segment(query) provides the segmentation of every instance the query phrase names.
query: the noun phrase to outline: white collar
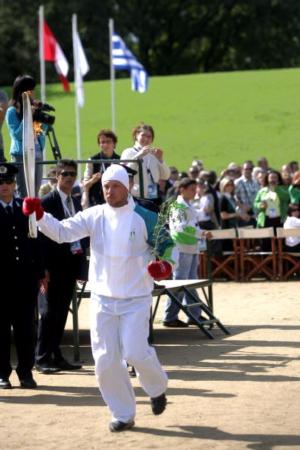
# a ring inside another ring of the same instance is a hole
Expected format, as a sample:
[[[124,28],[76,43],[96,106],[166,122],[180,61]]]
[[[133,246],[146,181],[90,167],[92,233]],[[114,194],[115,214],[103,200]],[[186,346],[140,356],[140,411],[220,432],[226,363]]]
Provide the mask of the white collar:
[[[4,208],[8,207],[6,206],[11,206],[13,209],[13,198],[9,203],[3,202],[5,201],[0,200],[0,203],[3,207]]]
[[[71,193],[69,194],[67,194],[64,192],[57,186],[57,190],[60,196],[63,203],[65,203],[68,197],[70,196],[72,197]]]

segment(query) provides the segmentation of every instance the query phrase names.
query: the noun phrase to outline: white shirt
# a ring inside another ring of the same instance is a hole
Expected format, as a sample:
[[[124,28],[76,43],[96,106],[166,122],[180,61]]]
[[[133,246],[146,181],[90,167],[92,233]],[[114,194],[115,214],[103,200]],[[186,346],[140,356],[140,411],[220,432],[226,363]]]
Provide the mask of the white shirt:
[[[295,217],[291,216],[288,216],[285,221],[284,223],[284,227],[285,229],[300,228],[300,218]],[[298,237],[289,237],[284,241],[286,241],[286,245],[290,247],[293,247],[299,244],[300,244],[300,238]]]
[[[147,270],[148,262],[152,259],[149,246],[147,242],[148,236],[146,225],[142,217],[134,211],[134,203],[131,198],[128,204],[119,208],[114,208],[106,204],[94,206],[76,214],[75,216],[59,222],[50,213],[44,213],[43,217],[38,223],[40,230],[47,236],[59,243],[66,242],[71,242],[90,236],[90,251],[91,249],[89,272],[89,280],[91,284],[91,290],[97,294],[117,298],[129,298],[150,295],[153,288],[153,280]]]
[[[157,184],[160,179],[165,180],[169,179],[170,173],[170,169],[164,162],[160,162],[155,156],[151,154],[147,154],[141,158],[143,162],[142,165],[143,170],[144,192],[144,197],[149,198],[148,192],[148,188],[149,184],[153,182]],[[124,150],[121,155],[121,159],[139,159],[136,154],[141,150],[140,146],[135,145],[135,147],[131,147]],[[134,197],[140,197],[139,174],[134,176],[134,185],[131,192]],[[138,171],[138,164],[134,163],[128,163],[128,166]]]
[[[57,187],[57,190],[60,196],[64,210],[66,218],[67,217],[74,215],[76,211],[75,210],[72,198],[70,193],[69,195],[65,193]],[[67,201],[67,200],[70,196],[71,199],[70,206],[69,205]],[[69,208],[71,208],[71,212],[70,210]]]

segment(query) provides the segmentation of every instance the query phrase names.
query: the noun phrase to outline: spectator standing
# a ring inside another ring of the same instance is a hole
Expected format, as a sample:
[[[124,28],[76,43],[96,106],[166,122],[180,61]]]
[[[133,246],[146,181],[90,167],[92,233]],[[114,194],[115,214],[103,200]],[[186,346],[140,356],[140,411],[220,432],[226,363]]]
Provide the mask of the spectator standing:
[[[159,180],[167,180],[170,175],[170,170],[164,161],[163,156],[163,152],[161,148],[153,147],[152,145],[155,136],[153,126],[142,123],[133,129],[132,135],[134,140],[134,146],[124,150],[121,155],[121,159],[130,159],[134,160],[138,159],[142,160],[143,183],[144,191],[144,197],[154,202],[159,205],[161,204],[161,199],[159,196]],[[133,197],[140,197],[139,172],[135,177],[132,193]],[[138,165],[135,163],[129,163],[127,164],[135,170],[138,170]]]
[[[291,174],[294,175],[295,173],[299,171],[299,165],[298,161],[293,161],[295,160],[291,161],[287,164],[290,166]]]
[[[91,301],[91,339],[96,375],[101,393],[112,414],[112,420],[108,428],[113,432],[120,432],[133,427],[136,409],[134,393],[126,366],[126,362],[135,367],[143,389],[151,398],[152,412],[156,415],[163,413],[167,402],[165,394],[167,386],[167,377],[160,365],[154,349],[148,343],[150,309],[152,302],[153,281],[147,270],[147,265],[152,256],[150,250],[153,243],[153,234],[157,219],[156,214],[136,206],[129,195],[129,181],[127,172],[122,166],[113,164],[104,173],[101,180],[105,197],[107,203],[87,209],[64,221],[60,222],[49,214],[40,215],[39,227],[46,234],[57,242],[72,242],[89,236],[91,241],[90,281],[92,290]],[[36,199],[26,199],[27,208],[41,211],[41,207],[36,204]],[[166,249],[169,243],[163,242]]]
[[[280,173],[275,171],[271,171],[265,175],[265,186],[258,191],[254,203],[254,207],[258,213],[257,218],[257,226],[261,228],[266,227],[274,227],[274,229],[282,225],[286,215],[286,209],[285,205],[288,203],[289,197],[288,192],[282,188]]]
[[[300,170],[293,175],[292,182],[288,189],[290,198],[290,202],[300,204]]]
[[[193,206],[196,210],[198,222],[199,227],[204,230],[211,230],[219,227],[214,213],[214,198],[210,192],[209,194],[209,187],[207,182],[201,179],[197,180],[196,193],[195,197],[192,201]]]
[[[10,154],[13,162],[17,163],[19,168],[17,176],[17,193],[19,197],[25,197],[27,194],[23,164],[23,110],[22,93],[28,92],[31,100],[33,101],[34,95],[34,91],[36,84],[34,78],[28,75],[21,75],[16,78],[13,84],[12,97],[9,103],[9,107],[6,114],[6,120],[11,140]],[[43,168],[41,164],[37,164],[43,161],[43,154],[45,143],[45,133],[48,127],[42,123],[40,129],[35,138],[35,157],[36,161],[35,174],[35,189],[36,195],[38,194],[42,179]],[[34,117],[34,111],[36,107],[32,106]]]
[[[11,350],[11,328],[13,328],[18,364],[16,370],[22,388],[32,389],[37,386],[32,374],[34,363],[35,330],[34,321],[39,285],[39,281],[44,279],[44,268],[39,245],[41,240],[29,238],[29,231],[28,218],[22,214],[22,200],[14,197],[16,185],[16,176],[18,169],[13,164],[0,163],[0,242],[1,252],[6,261],[2,265],[0,278],[1,284],[0,309],[0,389],[8,389],[12,387],[9,380],[12,370],[10,358]]]
[[[284,223],[284,228],[287,229],[291,229],[300,228],[300,205],[298,204],[290,204],[288,208],[288,215]],[[286,246],[289,251],[294,252],[300,252],[300,238],[298,237],[288,237],[285,241]]]
[[[200,170],[198,166],[196,165],[189,167],[188,174],[189,178],[194,179],[194,180],[198,179],[200,172]]]
[[[229,163],[226,170],[225,171],[225,176],[227,176],[235,180],[241,177],[241,167],[237,164],[234,162],[230,162],[232,163]]]
[[[235,186],[233,179],[228,177],[224,177],[220,182],[220,205],[221,227],[222,229],[237,228],[239,219],[246,221],[250,221],[250,216],[239,208],[238,203],[235,198],[234,193]]]
[[[264,173],[266,173],[270,170],[271,170],[269,166],[269,163],[266,157],[263,157],[259,158],[257,162],[257,166],[261,168]]]
[[[63,370],[76,370],[82,367],[78,364],[72,364],[63,357],[60,346],[75,285],[77,279],[84,279],[82,273],[85,263],[85,243],[79,240],[72,243],[60,245],[43,236],[43,249],[45,260],[46,273],[49,281],[47,291],[40,309],[40,318],[38,326],[38,335],[36,351],[36,367],[39,372],[46,374],[51,374]],[[61,159],[56,166],[57,178],[57,184],[55,189],[41,199],[43,208],[50,213],[60,221],[73,215],[81,209],[80,203],[71,193],[77,174],[77,165],[75,161]]]
[[[167,182],[167,188],[166,195],[166,199],[168,199],[171,197],[176,197],[176,191],[178,186],[179,174],[178,169],[175,167],[171,166],[170,169],[170,176]]]
[[[41,185],[39,192],[39,197],[43,197],[44,196],[50,192],[55,188],[57,182],[56,171],[56,167],[52,167],[48,170],[47,175],[47,183]]]
[[[2,133],[2,127],[5,119],[5,115],[8,107],[8,99],[7,94],[3,91],[1,89],[0,94],[0,163],[6,161],[5,157],[4,148],[4,143]]]
[[[97,141],[100,151],[90,158],[92,160],[102,160],[102,163],[94,162],[87,163],[84,175],[83,186],[83,190],[82,207],[84,208],[98,204],[103,204],[105,201],[101,182],[101,178],[106,168],[110,166],[112,162],[106,162],[106,160],[119,160],[120,156],[115,151],[117,143],[117,137],[115,133],[108,129],[101,129],[97,136]]]
[[[172,204],[169,217],[169,227],[172,238],[175,243],[179,253],[179,257],[178,264],[173,273],[173,279],[178,280],[198,279],[198,258],[199,253],[198,244],[198,240],[206,236],[210,236],[210,232],[201,230],[198,225],[197,213],[192,203],[196,193],[196,188],[197,184],[195,180],[189,178],[185,178],[180,181],[178,189],[179,194],[174,204]],[[163,325],[167,327],[186,327],[194,322],[189,319],[187,323],[180,320],[178,316],[180,310],[179,306],[168,297],[165,310]],[[194,306],[190,311],[195,318],[201,317],[201,311],[200,306]],[[186,294],[179,299],[186,304],[196,303],[194,299]],[[194,289],[193,294],[197,297],[197,293]]]
[[[242,176],[235,180],[235,195],[240,207],[240,209],[250,217],[250,221],[245,221],[242,219],[238,219],[238,225],[243,226],[256,225],[255,214],[253,208],[253,204],[257,193],[259,189],[258,183],[252,178],[252,174],[253,166],[251,161],[247,161],[243,163],[242,172]]]

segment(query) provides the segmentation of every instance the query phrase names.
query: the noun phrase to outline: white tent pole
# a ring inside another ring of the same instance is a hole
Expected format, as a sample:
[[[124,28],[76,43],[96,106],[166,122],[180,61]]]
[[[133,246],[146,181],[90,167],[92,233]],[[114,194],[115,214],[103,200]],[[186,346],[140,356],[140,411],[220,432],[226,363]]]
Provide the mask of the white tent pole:
[[[40,83],[41,101],[44,103],[46,100],[46,79],[45,70],[44,49],[44,7],[42,4],[39,8],[39,48],[40,70]]]
[[[77,159],[81,161],[81,149],[80,126],[80,115],[78,99],[78,70],[80,70],[79,63],[79,59],[77,43],[77,15],[73,13],[72,18],[72,27],[73,49],[73,55],[74,75],[75,93],[76,91],[75,100],[75,106],[76,128],[76,137]],[[81,163],[78,166],[78,172],[79,180],[81,180]]]
[[[115,70],[113,64],[113,60],[112,53],[113,45],[112,38],[114,31],[114,21],[110,17],[109,22],[109,35],[110,55],[110,70],[111,90],[111,106],[112,126],[112,130],[116,132],[115,106]]]

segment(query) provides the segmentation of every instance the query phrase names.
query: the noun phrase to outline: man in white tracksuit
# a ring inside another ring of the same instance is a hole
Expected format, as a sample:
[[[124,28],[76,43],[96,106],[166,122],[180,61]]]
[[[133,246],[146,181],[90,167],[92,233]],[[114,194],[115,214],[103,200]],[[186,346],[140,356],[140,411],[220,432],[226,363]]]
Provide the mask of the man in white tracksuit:
[[[159,362],[155,351],[148,343],[150,310],[152,298],[153,281],[146,268],[151,258],[151,248],[149,244],[157,218],[155,213],[135,205],[128,193],[129,184],[128,175],[125,169],[119,165],[113,164],[105,171],[102,177],[103,189],[107,204],[96,205],[60,222],[48,213],[43,213],[37,199],[27,198],[25,202],[28,208],[36,211],[40,230],[46,235],[57,242],[72,242],[89,236],[91,252],[89,274],[89,280],[91,284],[91,334],[92,350],[95,363],[95,371],[101,393],[112,414],[112,420],[109,427],[111,431],[122,431],[133,427],[136,407],[134,393],[127,370],[126,362],[135,367],[142,387],[150,397],[153,414],[161,414],[166,406],[167,377]],[[166,255],[170,248],[170,242],[166,246]]]

